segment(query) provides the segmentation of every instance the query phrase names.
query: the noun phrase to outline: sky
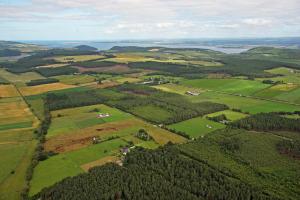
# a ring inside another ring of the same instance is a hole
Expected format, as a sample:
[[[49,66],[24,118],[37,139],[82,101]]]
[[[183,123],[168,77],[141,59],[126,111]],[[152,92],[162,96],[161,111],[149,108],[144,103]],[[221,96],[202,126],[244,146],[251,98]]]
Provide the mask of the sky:
[[[0,40],[107,40],[140,39],[217,38],[247,38],[270,37],[295,37],[300,36],[300,0],[0,0]]]

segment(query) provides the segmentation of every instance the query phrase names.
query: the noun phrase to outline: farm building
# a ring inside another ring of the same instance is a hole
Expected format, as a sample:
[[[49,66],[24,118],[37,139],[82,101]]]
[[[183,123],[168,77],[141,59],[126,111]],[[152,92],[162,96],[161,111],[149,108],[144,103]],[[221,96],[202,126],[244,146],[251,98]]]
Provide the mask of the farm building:
[[[189,91],[187,91],[186,94],[194,96],[198,96],[200,93]]]
[[[105,118],[111,116],[107,113],[100,113],[100,115],[99,113],[97,117],[100,118]]]

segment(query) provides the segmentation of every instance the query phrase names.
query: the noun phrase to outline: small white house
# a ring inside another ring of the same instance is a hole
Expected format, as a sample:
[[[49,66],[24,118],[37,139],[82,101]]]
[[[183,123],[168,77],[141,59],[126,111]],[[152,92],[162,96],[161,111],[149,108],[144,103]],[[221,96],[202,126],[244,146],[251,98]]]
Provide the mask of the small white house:
[[[100,115],[99,113],[97,117],[100,118],[105,118],[111,116],[107,113],[100,113]]]

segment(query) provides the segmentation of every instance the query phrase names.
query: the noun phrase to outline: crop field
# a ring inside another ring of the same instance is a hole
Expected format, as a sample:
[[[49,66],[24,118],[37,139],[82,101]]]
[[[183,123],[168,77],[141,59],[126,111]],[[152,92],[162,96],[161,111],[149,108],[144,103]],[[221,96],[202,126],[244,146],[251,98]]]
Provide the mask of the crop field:
[[[43,79],[44,77],[39,74],[35,72],[29,72],[17,74],[14,74],[9,72],[4,69],[1,69],[0,67],[0,76],[5,79],[11,82],[28,82],[32,80]]]
[[[218,116],[224,114],[228,120],[233,121],[234,121],[247,117],[248,115],[243,113],[237,112],[230,110],[223,110],[225,111],[221,111],[213,113],[206,115],[208,117],[213,117]]]
[[[225,125],[212,121],[209,120],[202,117],[196,117],[198,118],[193,118],[185,121],[174,124],[168,126],[168,128],[175,129],[176,131],[180,131],[184,132],[193,138],[199,138],[197,137],[203,136],[218,129],[226,128],[225,127]]]
[[[102,59],[106,57],[102,55],[78,55],[76,56],[62,56],[54,57],[55,60],[59,62],[65,63],[72,62],[79,62],[93,60]]]
[[[0,85],[0,98],[9,97],[14,97],[19,96],[19,95],[16,89],[13,85]]]
[[[45,93],[51,91],[57,90],[61,90],[70,88],[77,87],[73,85],[69,85],[61,83],[52,83],[50,84],[46,84],[34,86],[30,86],[20,87],[19,89],[22,95],[27,96],[40,94]]]
[[[274,99],[281,100],[293,103],[300,103],[300,86],[295,84],[279,84],[263,90],[256,93],[255,96],[264,98],[269,99]]]
[[[36,141],[21,142],[16,144],[14,143],[8,144],[0,144],[0,154],[1,152],[0,165],[1,172],[0,179],[0,192],[1,194],[0,199],[7,199],[16,200],[20,199],[21,192],[26,186],[26,174],[28,167],[31,163],[32,158],[36,145]],[[25,133],[23,130],[20,135]]]
[[[60,80],[58,81],[64,84],[72,85],[76,85],[88,83],[94,82],[96,80],[95,77],[88,75],[62,75],[58,76],[54,76],[53,78]]]
[[[245,80],[233,79],[198,79],[196,80],[190,80],[182,81],[181,84],[192,87],[197,88],[224,92],[233,94],[250,95],[259,90],[269,87],[269,85],[256,81]]]
[[[26,185],[26,181],[25,178],[27,169],[31,162],[31,160],[35,147],[36,143],[33,139],[33,129],[38,126],[38,121],[27,106],[25,102],[19,97],[15,97],[13,98],[2,98],[0,104],[0,155],[1,153],[0,162],[0,192],[1,196],[0,199],[14,199],[18,200],[23,189]]]
[[[19,128],[24,128],[33,126],[37,126],[37,120],[25,103],[25,102],[19,99],[13,102],[6,102],[0,103],[0,128],[1,130]]]

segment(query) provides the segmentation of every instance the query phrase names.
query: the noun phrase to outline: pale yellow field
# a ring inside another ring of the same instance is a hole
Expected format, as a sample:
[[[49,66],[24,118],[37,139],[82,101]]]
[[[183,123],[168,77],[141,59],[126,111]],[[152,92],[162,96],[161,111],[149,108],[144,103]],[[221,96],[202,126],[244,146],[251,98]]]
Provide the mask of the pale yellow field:
[[[102,55],[80,55],[76,56],[64,56],[54,57],[55,60],[59,62],[65,62],[63,63],[74,62],[78,62],[92,60],[106,58]]]
[[[19,89],[22,95],[26,96],[35,95],[43,93],[50,91],[59,90],[70,88],[77,87],[73,85],[69,85],[61,83],[52,83],[50,84],[45,84],[41,85],[33,86],[20,87]]]
[[[126,77],[121,77],[123,78],[119,78],[115,80],[119,83],[126,83],[124,82],[135,83],[140,81],[142,80],[138,78]]]
[[[0,103],[0,123],[1,125],[8,124],[12,124],[20,122],[32,121],[32,127],[37,127],[37,126],[39,122],[37,118],[33,115],[30,109],[24,101],[21,98],[13,102]]]
[[[293,84],[279,84],[277,85],[276,85],[270,88],[271,89],[283,91],[289,91],[294,89],[298,87],[299,87],[299,85]]]
[[[147,58],[143,56],[139,55],[129,54],[116,54],[115,56],[117,57],[113,58],[106,59],[106,61],[111,61],[121,63],[126,63],[126,64],[130,62],[138,62],[151,61],[155,59],[151,58]]]
[[[98,160],[82,165],[81,166],[82,169],[87,172],[90,169],[94,167],[103,165],[107,163],[116,162],[119,158],[116,156],[109,156],[102,158]]]
[[[145,127],[145,128],[149,134],[159,145],[164,145],[171,141],[173,143],[182,143],[186,142],[186,139],[183,137],[176,134],[170,132],[166,130],[156,127],[152,126],[154,125],[147,124]]]
[[[19,96],[19,95],[16,89],[13,85],[0,85],[0,98],[9,97],[14,97]]]
[[[11,82],[29,82],[30,80],[43,79],[45,78],[39,74],[35,72],[29,72],[17,74],[11,73],[7,71],[4,69],[0,69],[0,73],[1,77],[2,77],[7,80]]]
[[[52,65],[39,66],[35,68],[53,68],[62,67],[67,65],[69,64],[50,64]]]

